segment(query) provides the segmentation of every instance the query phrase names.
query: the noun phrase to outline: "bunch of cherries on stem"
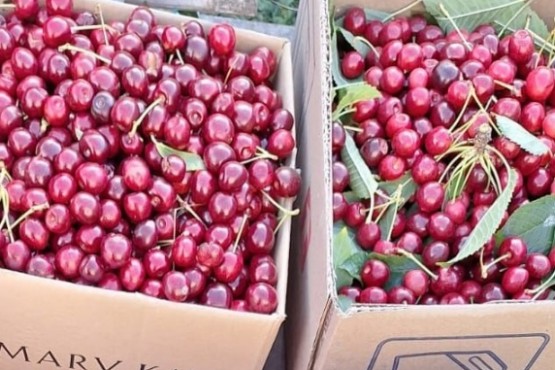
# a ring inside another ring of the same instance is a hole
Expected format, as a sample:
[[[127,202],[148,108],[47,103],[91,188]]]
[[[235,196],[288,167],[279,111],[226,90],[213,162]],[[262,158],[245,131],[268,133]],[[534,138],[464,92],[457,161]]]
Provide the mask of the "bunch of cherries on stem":
[[[136,292],[163,299],[266,314],[274,313],[278,304],[278,269],[273,256],[278,230],[295,212],[282,205],[296,196],[300,186],[300,175],[286,163],[295,150],[293,114],[283,108],[281,98],[271,85],[277,66],[277,56],[265,46],[253,48],[248,54],[237,50],[235,30],[227,24],[214,25],[207,31],[194,19],[179,26],[159,24],[149,8],[137,7],[126,21],[105,23],[100,6],[95,13],[74,10],[72,0],[46,0],[44,9],[34,0],[15,0],[12,13],[0,19],[0,197],[1,207],[0,266],[14,271],[108,289]]]
[[[446,34],[438,26],[428,23],[423,16],[399,17],[389,21],[367,20],[363,9],[351,8],[346,12],[342,26],[369,46],[368,54],[362,55],[347,44],[339,43],[340,70],[345,79],[360,79],[380,90],[382,97],[356,103],[348,114],[333,123],[332,132],[333,172],[333,214],[335,222],[343,222],[356,233],[356,240],[361,249],[385,255],[411,255],[421,262],[420,268],[406,272],[401,282],[395,286],[388,285],[392,272],[387,263],[376,259],[366,261],[360,271],[360,282],[338,288],[339,293],[358,303],[453,304],[481,303],[509,299],[521,300],[546,299],[550,284],[542,284],[555,270],[555,250],[546,255],[530,251],[530,246],[517,236],[508,237],[497,245],[493,237],[476,253],[460,262],[450,265],[444,264],[457,255],[470,234],[508,183],[507,165],[515,171],[517,181],[510,205],[505,212],[500,228],[515,210],[531,201],[555,192],[555,161],[551,155],[555,150],[555,76],[553,66],[535,45],[531,33],[520,29],[500,39],[492,25],[482,25],[471,31],[455,30]],[[383,181],[394,181],[409,173],[417,187],[416,193],[397,211],[390,235],[384,235],[378,224],[391,199],[378,192],[372,200],[347,200],[344,194],[350,190],[350,173],[340,157],[347,135],[352,136],[366,165]],[[461,194],[452,200],[447,195],[447,184],[453,173],[452,161],[457,152],[448,152],[462,141],[473,142],[484,128],[493,133],[492,142],[487,142],[499,155],[490,157],[491,166],[485,169],[480,162],[469,167]],[[543,155],[533,155],[496,131],[495,115],[508,117],[544,143],[551,150]],[[493,185],[496,176],[501,186],[497,191]]]

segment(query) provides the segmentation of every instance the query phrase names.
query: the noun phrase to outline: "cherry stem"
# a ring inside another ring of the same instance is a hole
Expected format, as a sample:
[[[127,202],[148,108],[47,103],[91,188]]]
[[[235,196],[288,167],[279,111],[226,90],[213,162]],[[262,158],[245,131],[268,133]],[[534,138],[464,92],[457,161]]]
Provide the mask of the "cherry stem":
[[[176,49],[175,53],[181,65],[185,64],[184,60],[181,53],[179,49]]]
[[[472,95],[481,112],[482,112],[487,115],[486,116],[492,127],[494,127],[494,128],[499,135],[500,133],[495,124],[491,118],[490,114],[487,111],[484,106],[479,99],[475,92],[473,92]]]
[[[240,227],[233,245],[231,250],[232,252],[236,252],[237,249],[248,218],[246,214],[244,214],[242,218]]]
[[[236,65],[237,61],[238,63],[238,58],[234,58],[232,63],[229,67],[224,80],[224,85],[226,85],[231,75],[231,73],[233,69]]]
[[[511,168],[507,160],[501,152],[494,147],[489,145],[488,144],[487,149],[490,151],[496,154],[502,162],[508,172],[509,170],[510,172]],[[502,183],[499,180],[499,184],[500,184]],[[501,185],[500,186],[501,189]]]
[[[494,84],[495,84],[504,88],[510,91],[514,92],[515,90],[514,86],[503,82],[498,80],[494,80]]]
[[[177,236],[177,214],[178,210],[177,208],[173,210],[173,226],[174,224],[173,233],[173,239],[175,240]]]
[[[392,233],[397,215],[398,210],[399,206],[402,201],[401,195],[402,191],[403,185],[399,185],[397,189],[393,198],[394,198],[394,202],[393,206],[394,208],[393,215],[393,219],[391,220],[391,224],[389,228],[387,238],[386,240],[389,241],[391,240]]]
[[[110,64],[111,63],[110,59],[104,57],[90,50],[86,49],[67,43],[60,46],[59,45],[58,51],[62,52],[67,51],[73,51],[82,53],[88,55],[97,59],[101,61],[106,64]]]
[[[381,21],[384,22],[384,23],[398,15],[403,13],[418,5],[423,1],[421,0],[417,0],[396,11],[390,14]]]
[[[483,260],[480,261],[481,265],[481,275],[482,279],[486,279],[488,277],[488,273],[487,270],[491,267],[502,261],[506,259],[511,258],[511,253],[507,253],[497,258],[488,264],[486,265],[483,264]]]
[[[48,121],[44,118],[42,118],[41,123],[40,129],[41,133],[45,133],[49,126],[49,125]]]
[[[461,181],[462,177],[459,177],[457,180],[455,189],[457,190],[459,189],[463,190],[462,189],[468,181],[472,172],[470,169],[470,167],[475,163],[469,163],[467,167],[466,168],[467,171],[465,176],[461,184],[460,179]]]
[[[366,217],[365,223],[367,223],[367,224],[371,222],[375,207],[375,202],[374,197],[372,194],[370,197],[370,206],[367,218]]]
[[[441,184],[445,179],[449,172],[454,165],[455,169],[454,168],[453,172],[456,173],[460,170],[458,169],[463,169],[464,166],[466,162],[472,158],[473,157],[469,156],[468,157],[469,149],[466,149],[466,150],[459,152],[456,157],[451,160],[443,172],[439,180]],[[460,162],[456,165],[456,167],[455,165],[459,160],[460,159],[464,159]],[[452,179],[455,176],[451,176]]]
[[[274,230],[274,235],[276,235],[281,227],[282,227],[286,220],[292,216],[287,215],[283,215],[280,219]]]
[[[171,64],[171,63],[173,60],[175,56],[175,54],[171,54],[168,59],[168,62],[166,63],[170,64]]]
[[[161,240],[156,243],[160,246],[166,246],[174,243],[172,242],[175,242],[175,239],[169,239],[165,240]]]
[[[205,225],[204,221],[202,219],[194,210],[189,204],[185,202],[182,198],[178,197],[179,202],[181,203],[181,207],[178,209],[183,209],[190,214],[198,221],[202,224]]]
[[[41,211],[46,209],[50,206],[49,205],[48,203],[45,203],[41,204],[35,205],[31,207],[25,212],[12,224],[8,226],[8,230],[15,228],[18,225],[27,218],[34,213],[38,211]]]
[[[363,129],[362,129],[358,127],[351,126],[345,125],[343,125],[343,128],[346,130],[359,133],[363,132]]]
[[[89,25],[77,26],[71,27],[71,30],[74,32],[92,30],[102,29],[104,30],[108,29],[112,31],[114,31],[116,30],[112,27],[108,25],[102,24],[98,25]],[[106,39],[107,41],[107,36]]]
[[[344,116],[352,113],[356,112],[356,108],[350,108],[352,109],[347,109],[343,111],[338,114],[334,114],[334,120],[338,120]]]
[[[470,85],[469,93],[468,94],[463,105],[459,114],[454,122],[451,126],[449,130],[451,132],[458,124],[463,117],[466,110],[469,104],[471,99],[474,92],[474,88]]]
[[[527,290],[527,293],[531,294],[535,294],[532,298],[532,300],[536,300],[540,296],[549,288],[555,284],[554,279],[555,281],[555,272],[554,272],[549,276],[550,277],[537,287],[533,289]]]
[[[472,51],[472,48],[464,36],[456,23],[450,15],[447,10],[444,6],[443,3],[439,3],[439,7],[441,11],[449,21],[452,25],[455,30],[456,31],[463,42],[468,51]]]
[[[493,94],[488,100],[488,101],[485,106],[485,109],[488,110],[490,109],[491,104],[493,104],[497,102],[498,100]]]
[[[262,195],[267,198],[267,200],[285,215],[294,216],[298,215],[300,213],[299,209],[291,210],[289,210],[285,208],[270,196],[267,192],[263,191],[261,191]]]
[[[139,127],[148,114],[157,106],[165,102],[165,98],[161,96],[152,102],[142,113],[133,123],[132,129],[129,133],[130,136],[134,136],[136,133]]]
[[[437,280],[438,278],[439,277],[428,268],[419,260],[411,253],[401,248],[396,248],[396,252],[401,255],[408,258],[422,269],[425,273],[429,275],[432,280]]]
[[[379,53],[375,48],[368,40],[363,37],[359,36],[356,36],[355,39],[356,40],[368,46],[371,51],[378,57],[381,55]]]
[[[489,155],[485,155],[480,157],[480,163],[484,169],[488,174],[488,186],[492,183],[495,191],[500,194],[502,190],[502,185],[498,173],[493,164]]]
[[[439,161],[441,160],[448,155],[463,152],[473,147],[464,142],[450,147],[446,152],[436,156],[436,160]]]
[[[276,161],[279,159],[276,155],[274,155],[265,149],[261,147],[257,146],[256,149],[264,155],[266,159],[267,158]]]
[[[103,28],[103,33],[106,45],[109,45],[109,41],[106,29],[106,27],[100,3],[96,5],[97,11],[101,22],[102,30]],[[114,29],[110,27],[112,30]]]

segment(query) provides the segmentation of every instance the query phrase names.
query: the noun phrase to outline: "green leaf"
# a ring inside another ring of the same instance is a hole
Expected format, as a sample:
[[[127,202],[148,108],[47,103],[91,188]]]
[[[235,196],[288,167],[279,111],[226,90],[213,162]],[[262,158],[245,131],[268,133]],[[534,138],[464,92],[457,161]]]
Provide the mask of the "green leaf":
[[[389,16],[390,13],[384,12],[382,11],[369,9],[365,8],[364,10],[366,17],[367,21],[376,20],[382,20]]]
[[[413,261],[406,256],[392,255],[385,255],[374,253],[370,253],[367,259],[374,259],[379,260],[387,264],[390,270],[390,276],[384,287],[387,291],[388,290],[396,286],[400,286],[402,282],[403,277],[405,273],[411,270],[420,269],[420,267]],[[414,257],[419,258],[418,255]]]
[[[200,156],[194,153],[187,152],[178,150],[171,147],[157,140],[151,135],[151,139],[160,155],[163,157],[166,157],[170,155],[176,155],[180,157],[184,161],[186,165],[187,171],[194,171],[201,170],[205,169],[204,161]]]
[[[351,46],[355,50],[364,57],[371,50],[367,43],[368,41],[364,42],[362,37],[353,35],[352,33],[345,29],[341,27],[337,27],[337,30],[341,33],[343,37]]]
[[[334,121],[338,119],[345,109],[361,101],[374,99],[380,97],[381,95],[377,89],[373,86],[369,85],[365,83],[355,83],[347,86],[343,89],[345,93],[340,99],[333,113],[333,117],[332,118]]]
[[[480,250],[496,231],[502,221],[503,215],[510,203],[513,191],[516,185],[517,177],[514,169],[509,169],[508,176],[507,185],[496,200],[486,212],[478,224],[469,235],[464,244],[457,255],[449,261],[444,264],[449,265],[462,260],[470,256],[479,250]]]
[[[351,304],[356,303],[353,301],[348,297],[344,295],[338,295],[338,299],[337,300],[339,308],[344,312],[345,312],[353,305]]]
[[[345,144],[341,152],[341,157],[348,169],[350,178],[350,187],[359,198],[364,199],[368,199],[374,194],[378,187],[378,184],[373,175],[361,156],[359,151],[353,139],[350,135],[346,135],[346,139]]]
[[[529,6],[525,0],[423,0],[426,11],[434,17],[440,27],[448,33],[454,29],[453,22],[461,29],[471,31],[481,24],[493,24],[497,22],[505,25],[506,24],[516,29],[524,28],[528,18],[530,18],[529,27],[535,33],[546,38],[549,32],[546,25],[534,11]],[[444,6],[451,19],[449,19],[441,9],[440,4]]]
[[[534,155],[539,156],[548,153],[550,149],[544,142],[529,132],[518,123],[505,116],[496,115],[497,125],[503,135],[513,142],[519,145],[524,150]]]
[[[344,192],[343,195],[347,203],[352,203],[361,200],[361,198],[357,196],[355,192],[353,191],[347,191],[349,192]]]
[[[379,188],[383,190],[390,195],[391,195],[398,189],[399,185],[403,185],[403,187],[401,195],[406,201],[415,193],[417,189],[417,185],[412,178],[410,171],[407,171],[406,173],[396,180],[381,182],[379,184]]]
[[[336,267],[338,268],[335,268],[335,279],[336,289],[338,289],[345,286],[349,286],[352,284],[353,278],[349,273],[349,272],[345,270],[340,267]]]
[[[358,251],[343,262],[339,268],[340,268],[349,274],[351,278],[360,281],[360,272],[363,265],[368,259],[368,253],[363,251]]]
[[[517,236],[523,239],[527,243],[529,253],[538,253],[547,254],[552,248],[555,241],[555,196],[548,195],[520,207],[511,215],[501,230],[496,233],[496,240],[498,245],[506,238],[510,236]]]
[[[351,284],[354,278],[359,278],[360,267],[356,268],[355,265],[360,258],[359,254],[367,255],[356,243],[354,231],[349,228],[342,222],[336,222],[334,226],[333,253],[333,263],[336,280],[336,287],[338,288]]]
[[[356,81],[358,80],[348,80],[343,76],[340,65],[339,54],[337,42],[337,32],[333,32],[332,37],[331,43],[332,49],[331,53],[332,55],[332,61],[331,65],[332,69],[332,76],[336,86],[344,86]],[[363,81],[359,77],[358,81]]]
[[[379,228],[380,226],[381,235],[384,240],[388,240],[392,230],[398,210],[406,203],[408,199],[412,197],[416,191],[417,187],[409,172],[407,172],[402,177],[394,181],[388,182],[381,182],[378,187],[382,189],[392,196],[397,190],[401,186],[400,194],[401,200],[399,204],[394,204],[390,205],[378,223]]]

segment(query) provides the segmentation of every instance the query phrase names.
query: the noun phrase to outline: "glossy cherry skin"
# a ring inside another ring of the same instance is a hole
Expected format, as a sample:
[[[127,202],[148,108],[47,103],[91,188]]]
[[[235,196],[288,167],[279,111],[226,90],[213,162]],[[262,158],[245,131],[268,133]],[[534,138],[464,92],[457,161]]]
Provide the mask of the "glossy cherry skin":
[[[264,313],[268,314],[274,312],[277,308],[278,302],[277,291],[272,286],[265,283],[256,283],[249,286],[246,292],[246,297],[247,305],[251,311],[260,313]]]
[[[70,203],[70,211],[72,216],[78,221],[83,224],[90,225],[95,223],[98,219],[100,215],[101,208],[98,199],[89,193],[83,192],[79,192],[72,197]]]
[[[105,237],[101,244],[100,253],[103,263],[110,269],[117,269],[122,267],[130,260],[132,252],[132,245],[130,240],[121,234],[111,233]]]

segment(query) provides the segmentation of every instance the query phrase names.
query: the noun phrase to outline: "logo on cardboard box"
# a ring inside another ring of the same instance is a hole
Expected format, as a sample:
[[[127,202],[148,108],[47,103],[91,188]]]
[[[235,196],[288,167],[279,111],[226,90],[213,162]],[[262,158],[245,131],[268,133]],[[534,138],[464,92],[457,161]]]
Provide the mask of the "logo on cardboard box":
[[[103,359],[99,357],[87,357],[80,354],[71,353],[65,355],[48,350],[39,352],[31,350],[28,346],[10,346],[4,342],[0,342],[0,364],[16,362],[20,364],[15,366],[25,366],[26,363],[36,368],[36,365],[42,366],[46,369],[50,370],[55,368],[71,370],[128,370],[132,369],[141,370],[167,370],[155,365],[142,363],[137,365],[124,364],[123,360],[113,360]],[[10,367],[14,369],[17,367]]]
[[[395,370],[412,370],[416,369],[439,370],[507,370],[518,369],[529,370],[542,353],[550,339],[549,335],[542,333],[531,334],[464,336],[405,338],[393,338],[380,342],[368,366],[368,370],[388,369]]]

